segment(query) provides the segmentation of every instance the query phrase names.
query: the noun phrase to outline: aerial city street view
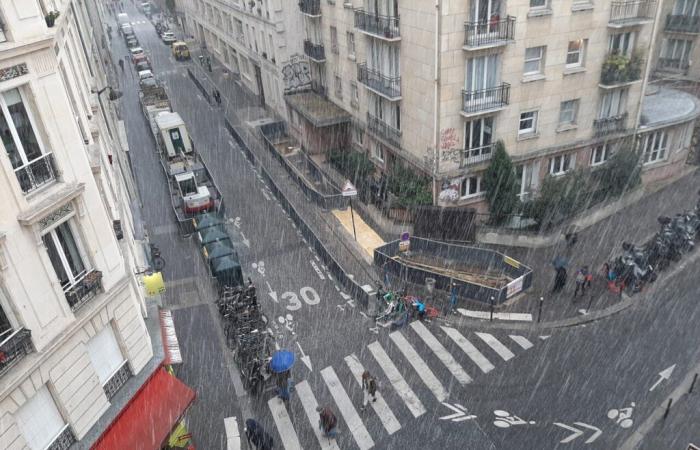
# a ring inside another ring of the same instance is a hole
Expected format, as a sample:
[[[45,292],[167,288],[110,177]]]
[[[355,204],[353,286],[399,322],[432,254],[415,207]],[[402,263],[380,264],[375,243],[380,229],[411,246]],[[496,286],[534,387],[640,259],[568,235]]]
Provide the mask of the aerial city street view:
[[[0,449],[191,450],[411,449],[422,450],[700,450],[700,249],[700,55],[700,2],[689,0],[0,0],[0,377]]]

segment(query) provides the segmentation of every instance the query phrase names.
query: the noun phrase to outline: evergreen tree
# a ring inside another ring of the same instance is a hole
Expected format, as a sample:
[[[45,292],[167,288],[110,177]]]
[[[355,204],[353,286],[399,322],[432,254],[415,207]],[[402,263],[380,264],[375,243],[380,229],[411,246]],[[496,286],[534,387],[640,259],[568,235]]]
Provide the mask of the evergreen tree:
[[[504,220],[507,215],[512,213],[517,208],[519,201],[517,196],[519,191],[514,165],[502,142],[498,140],[490,164],[482,179],[493,220],[498,223]]]
[[[167,0],[165,1],[166,7],[172,14],[175,10],[175,0]]]

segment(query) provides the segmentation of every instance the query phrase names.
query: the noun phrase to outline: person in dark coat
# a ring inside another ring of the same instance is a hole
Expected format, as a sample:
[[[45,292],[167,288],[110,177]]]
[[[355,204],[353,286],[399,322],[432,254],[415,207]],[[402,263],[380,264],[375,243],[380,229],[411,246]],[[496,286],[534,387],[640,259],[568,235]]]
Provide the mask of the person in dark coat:
[[[248,418],[245,423],[245,428],[246,438],[249,446],[254,445],[256,450],[272,450],[274,447],[274,442],[271,436],[265,432],[261,425],[251,418]]]
[[[552,293],[556,293],[562,290],[566,284],[567,276],[567,270],[563,267],[557,267],[556,272],[553,289],[552,288]]]

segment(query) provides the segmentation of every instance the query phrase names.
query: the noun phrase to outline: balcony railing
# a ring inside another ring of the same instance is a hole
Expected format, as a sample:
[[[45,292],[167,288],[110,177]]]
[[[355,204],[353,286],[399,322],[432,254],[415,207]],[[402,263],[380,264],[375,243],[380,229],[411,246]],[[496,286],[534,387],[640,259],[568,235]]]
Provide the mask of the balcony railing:
[[[320,0],[299,0],[299,6],[302,13],[311,16],[320,16],[321,14]]]
[[[476,48],[501,44],[514,39],[515,17],[509,16],[500,20],[496,18],[474,22],[465,22],[465,38],[464,47]]]
[[[623,132],[625,128],[626,121],[628,114],[626,111],[625,113],[615,116],[605,118],[595,119],[593,123],[594,132],[596,136],[602,136],[615,133]]]
[[[680,15],[667,15],[665,30],[673,32],[700,33],[700,16]]]
[[[399,23],[399,17],[393,16],[384,16],[369,12],[362,9],[358,9],[354,11],[354,16],[355,28],[374,35],[388,39],[396,39],[400,37]]]
[[[386,140],[390,143],[400,148],[402,132],[378,118],[369,113],[367,115],[367,121],[368,129]]]
[[[611,10],[609,24],[617,26],[629,25],[653,19],[656,7],[656,2],[651,0],[625,0],[621,1],[613,1],[611,5]]]
[[[613,53],[608,56],[603,65],[601,71],[601,85],[610,86],[637,81],[641,79],[643,63],[641,57],[635,54],[630,57],[622,54]]]
[[[118,368],[105,384],[103,387],[103,389],[108,399],[111,399],[128,380],[132,375],[128,365],[128,361],[124,361],[122,365]]]
[[[304,40],[304,51],[307,56],[313,60],[318,62],[322,62],[326,60],[324,46],[321,44],[315,44],[309,40]]]
[[[53,441],[45,450],[66,450],[70,448],[76,441],[75,437],[67,424],[56,437]]]
[[[7,330],[8,336],[0,336],[0,377],[4,374],[25,356],[33,351],[31,340],[31,331],[23,328],[16,330]]]
[[[510,85],[507,83],[502,83],[501,85],[483,89],[471,91],[463,90],[463,112],[467,114],[472,114],[487,110],[501,108],[509,104]]]
[[[480,147],[468,149],[464,149],[462,152],[462,159],[460,165],[461,169],[462,168],[479,163],[490,160],[492,156],[494,145],[495,144],[491,143]]]
[[[47,153],[31,161],[26,164],[15,169],[15,174],[19,182],[21,188],[24,193],[28,193],[56,179],[56,172],[52,153]]]
[[[680,58],[671,58],[661,57],[658,58],[657,67],[658,69],[667,70],[684,71],[689,68],[689,60]]]
[[[102,290],[102,272],[96,270],[92,270],[87,273],[75,284],[69,287],[64,291],[67,301],[73,312],[77,311]]]
[[[401,95],[401,76],[387,76],[374,69],[368,68],[366,63],[360,63],[358,66],[358,81],[366,86],[391,100],[398,99]]]

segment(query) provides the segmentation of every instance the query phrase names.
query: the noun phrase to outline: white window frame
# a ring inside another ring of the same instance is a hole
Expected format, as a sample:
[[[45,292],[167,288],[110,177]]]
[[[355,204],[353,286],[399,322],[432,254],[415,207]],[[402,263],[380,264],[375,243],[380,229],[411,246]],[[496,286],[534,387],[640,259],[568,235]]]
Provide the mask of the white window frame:
[[[342,79],[338,74],[334,74],[334,92],[336,97],[340,99],[344,98],[343,97],[343,92]]]
[[[614,89],[606,92],[601,98],[598,118],[600,119],[611,118],[615,118],[625,113],[628,90],[625,88],[622,89]]]
[[[643,165],[649,165],[665,160],[668,154],[669,136],[668,131],[657,131],[645,134],[643,140]]]
[[[10,129],[11,135],[17,149],[20,158],[22,162],[22,166],[14,169],[15,171],[22,167],[26,166],[33,161],[27,160],[27,155],[12,118],[5,100],[5,94],[10,91],[17,89],[24,108],[27,114],[31,126],[41,152],[41,156],[37,159],[47,156],[47,152],[40,132],[33,114],[30,102],[28,102],[24,86],[19,86],[0,92],[0,107]],[[1,141],[0,144],[4,149],[4,146]]]
[[[532,110],[520,113],[518,132],[518,136],[520,136],[536,134],[537,130],[538,110]],[[532,121],[531,125],[527,128],[521,128],[522,124],[528,121]],[[532,117],[524,118],[523,116],[532,114]]]
[[[43,385],[18,409],[14,416],[20,432],[23,436],[29,448],[36,449],[43,449],[48,447],[63,431],[68,426],[63,418],[53,397],[47,385]]]
[[[616,50],[621,54],[627,56],[631,56],[634,50],[636,42],[636,32],[632,31],[623,31],[625,32],[615,33],[610,35],[609,40],[609,52],[612,52]],[[617,36],[620,36],[619,43],[619,48],[614,48],[614,42]]]
[[[356,81],[351,81],[350,84],[351,101],[351,105],[355,107],[359,107],[359,89]]]
[[[566,154],[562,154],[554,156],[549,158],[549,174],[552,176],[561,176],[574,169],[575,165],[575,154],[570,153]]]
[[[67,291],[77,284],[91,270],[90,262],[82,242],[81,236],[73,222],[74,213],[72,213],[62,220],[42,232],[42,238],[50,236],[46,239],[50,239],[56,249],[59,259],[68,278],[69,284],[61,288],[65,291]],[[71,233],[77,249],[83,268],[82,272],[74,275],[71,269],[67,259],[65,250],[61,244],[56,232],[57,228],[63,224],[67,225]],[[51,261],[52,270],[54,269]],[[46,249],[47,253],[48,256],[48,249]]]
[[[580,99],[570,99],[572,100],[567,100],[560,103],[559,126],[575,125],[577,121]],[[571,117],[564,117],[565,114],[569,115]]]
[[[459,194],[461,199],[467,199],[477,197],[483,194],[484,192],[482,184],[482,176],[469,176],[461,179],[459,190],[460,188]],[[472,187],[472,181],[475,182],[475,192],[471,193],[469,188]]]
[[[594,167],[601,165],[608,161],[611,155],[611,146],[607,143],[597,145],[591,148],[591,156],[590,165]]]
[[[465,122],[463,154],[463,159],[467,159],[491,153],[494,142],[494,116],[486,116],[470,120]],[[472,146],[475,137],[479,144]],[[476,151],[478,154],[471,154]],[[478,132],[474,129],[478,127]]]
[[[108,323],[105,327],[92,337],[87,343],[88,355],[102,386],[106,384],[123,365],[127,361],[123,354],[116,335],[112,326]]]
[[[568,69],[582,67],[584,66],[586,48],[587,44],[587,39],[579,39],[574,41],[569,41],[567,51],[565,63],[565,67]],[[569,62],[569,56],[576,54],[577,58],[575,62]],[[571,48],[572,44],[578,44],[578,49],[572,50]]]
[[[544,73],[544,63],[546,51],[546,46],[538,46],[526,48],[523,69],[523,76],[530,76],[542,74]],[[528,50],[538,50],[538,57],[527,57]],[[537,70],[527,70],[528,63],[532,63],[537,61]]]
[[[353,32],[348,31],[346,32],[346,36],[348,51],[348,58],[355,60],[356,56],[355,36]]]
[[[338,36],[337,31],[337,27],[333,26],[330,26],[330,33],[331,49],[332,53],[338,54],[339,52]]]
[[[540,0],[543,3],[540,5],[537,4],[533,5],[533,2],[537,2],[538,0],[529,0],[529,5],[530,9],[535,10],[549,9],[549,0]]]
[[[384,163],[385,161],[385,156],[386,158],[385,151],[383,145],[375,141],[371,147],[372,149],[372,158],[379,162]]]

